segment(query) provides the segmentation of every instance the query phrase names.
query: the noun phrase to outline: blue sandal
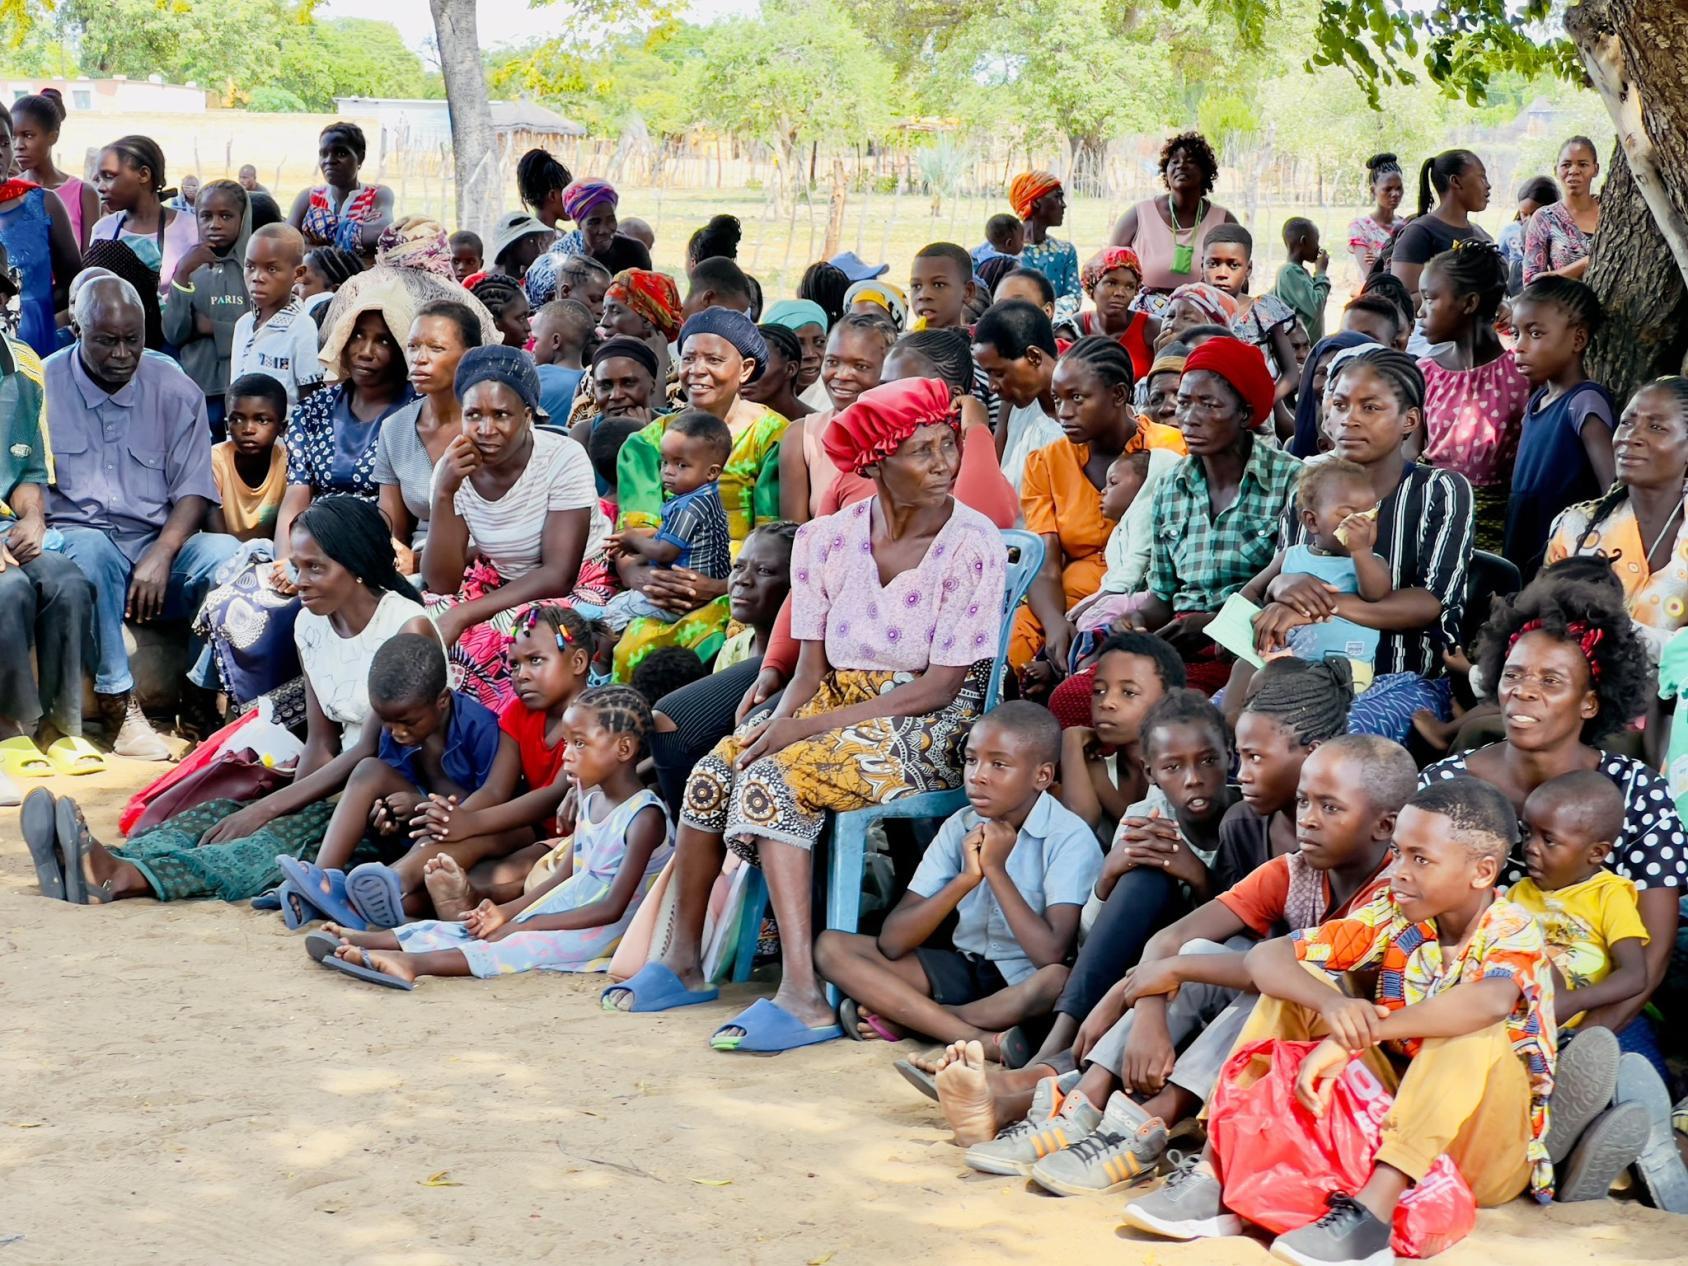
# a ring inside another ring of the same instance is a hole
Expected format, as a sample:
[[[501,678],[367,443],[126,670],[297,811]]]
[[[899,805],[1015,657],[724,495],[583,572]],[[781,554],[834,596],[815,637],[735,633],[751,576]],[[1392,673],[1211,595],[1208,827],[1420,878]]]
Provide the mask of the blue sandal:
[[[276,856],[276,864],[286,878],[282,893],[284,919],[291,930],[318,917],[328,919],[354,930],[365,930],[369,925],[347,897],[347,875],[338,869],[328,870],[285,854]],[[292,922],[300,915],[289,907],[300,900],[321,914],[306,914],[298,923]],[[292,901],[289,900],[288,888],[292,889]]]
[[[367,950],[359,950],[363,961],[358,964],[331,954],[319,960],[323,967],[343,973],[356,979],[384,987],[409,991],[415,989],[415,983],[381,972],[370,964]]]
[[[305,925],[327,918],[325,914],[301,893],[292,880],[286,880],[276,892],[284,925],[289,931],[300,931]]]
[[[408,921],[403,904],[403,890],[396,872],[380,862],[367,862],[356,867],[345,877],[346,893],[351,904],[367,921],[367,927],[382,929],[398,927]]]
[[[737,1017],[717,1029],[709,1042],[714,1050],[731,1053],[775,1054],[842,1038],[845,1034],[839,1024],[831,1024],[813,1028],[806,1025],[770,999],[757,1000]],[[723,1036],[727,1028],[743,1029],[742,1036]]]
[[[688,990],[673,971],[660,963],[651,962],[624,982],[607,987],[600,993],[600,1004],[605,1010],[620,1011],[610,1000],[610,994],[624,991],[634,999],[628,1012],[658,1012],[715,1001],[719,995],[718,989]]]

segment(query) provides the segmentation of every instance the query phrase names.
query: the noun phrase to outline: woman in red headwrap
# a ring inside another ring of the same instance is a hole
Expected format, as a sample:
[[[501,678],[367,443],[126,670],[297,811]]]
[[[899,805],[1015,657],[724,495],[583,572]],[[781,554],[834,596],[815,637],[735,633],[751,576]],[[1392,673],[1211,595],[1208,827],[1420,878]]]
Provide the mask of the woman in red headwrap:
[[[1063,225],[1066,208],[1064,189],[1059,179],[1047,171],[1036,170],[1019,173],[1009,185],[1008,195],[1014,213],[1025,223],[1025,245],[1019,258],[1020,266],[1043,273],[1056,291],[1055,318],[1060,319],[1076,315],[1081,303],[1078,258],[1074,245],[1049,235],[1049,229]]]
[[[1006,552],[996,527],[951,495],[960,462],[959,411],[945,383],[913,378],[872,388],[841,413],[826,432],[825,449],[840,468],[874,478],[875,496],[799,528],[791,557],[793,630],[802,647],[797,671],[772,714],[749,719],[698,763],[688,781],[671,882],[677,905],[666,938],[640,973],[604,992],[605,1006],[632,1011],[664,1010],[715,998],[702,972],[700,947],[710,891],[728,848],[763,867],[781,934],[783,975],[775,1000],[761,1000],[716,1032],[711,1044],[720,1051],[782,1051],[841,1036],[814,970],[811,913],[812,851],[827,814],[960,784],[962,736],[980,712],[1003,621]]]
[[[1139,380],[1147,375],[1154,361],[1153,348],[1161,329],[1160,320],[1132,306],[1142,290],[1143,266],[1135,252],[1126,247],[1107,247],[1095,254],[1084,266],[1080,274],[1083,291],[1094,303],[1094,311],[1080,313],[1069,323],[1064,323],[1056,332],[1073,340],[1095,334],[1105,335],[1117,341],[1130,354],[1134,376]]]
[[[1186,662],[1189,685],[1211,695],[1225,684],[1229,660],[1203,631],[1228,598],[1264,568],[1275,553],[1283,511],[1293,495],[1301,464],[1299,460],[1251,434],[1252,425],[1272,413],[1275,386],[1259,350],[1234,338],[1213,338],[1190,354],[1179,387],[1179,423],[1189,454],[1158,484],[1153,501],[1149,568],[1145,591],[1138,596],[1126,626],[1153,632],[1168,641]],[[1088,724],[1091,671],[1070,676],[1051,696],[1050,707],[1066,726]]]

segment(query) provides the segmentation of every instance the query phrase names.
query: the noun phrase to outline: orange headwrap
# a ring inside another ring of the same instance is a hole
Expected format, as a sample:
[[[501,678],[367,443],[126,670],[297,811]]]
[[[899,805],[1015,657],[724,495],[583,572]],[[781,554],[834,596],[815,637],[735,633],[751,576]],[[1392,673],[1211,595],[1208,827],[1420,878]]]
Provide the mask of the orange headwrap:
[[[1016,175],[1008,187],[1008,196],[1012,209],[1017,217],[1024,220],[1029,216],[1032,208],[1039,199],[1062,187],[1061,182],[1053,173],[1043,170],[1033,170]]]
[[[606,292],[606,297],[616,301],[650,322],[666,339],[673,340],[681,325],[681,301],[676,284],[668,275],[654,271],[632,268],[616,274]]]

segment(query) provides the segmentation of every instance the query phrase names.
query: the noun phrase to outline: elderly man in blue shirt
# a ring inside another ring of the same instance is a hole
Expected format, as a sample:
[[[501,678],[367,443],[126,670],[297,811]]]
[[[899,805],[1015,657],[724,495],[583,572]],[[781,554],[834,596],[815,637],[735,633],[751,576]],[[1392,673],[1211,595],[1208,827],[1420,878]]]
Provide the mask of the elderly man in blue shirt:
[[[203,394],[172,360],[144,351],[145,317],[138,295],[125,280],[103,276],[80,288],[72,315],[78,341],[44,361],[50,439],[58,481],[48,492],[47,518],[63,539],[60,548],[95,584],[95,692],[99,710],[118,755],[151,760],[168,759],[168,749],[138,708],[124,638],[124,621],[189,620],[196,612],[216,571],[238,548],[233,536],[200,532],[209,506],[221,503],[211,469],[211,440]]]

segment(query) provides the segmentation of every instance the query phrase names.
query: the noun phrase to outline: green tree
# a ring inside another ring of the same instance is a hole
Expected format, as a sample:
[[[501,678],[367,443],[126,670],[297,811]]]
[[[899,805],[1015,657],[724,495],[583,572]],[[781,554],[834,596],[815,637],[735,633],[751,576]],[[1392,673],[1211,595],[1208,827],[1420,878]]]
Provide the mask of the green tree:
[[[279,59],[265,85],[283,88],[299,96],[308,110],[331,111],[338,96],[407,97],[423,96],[425,75],[422,59],[404,44],[401,34],[390,23],[363,19],[340,19],[294,26],[284,32]]]

